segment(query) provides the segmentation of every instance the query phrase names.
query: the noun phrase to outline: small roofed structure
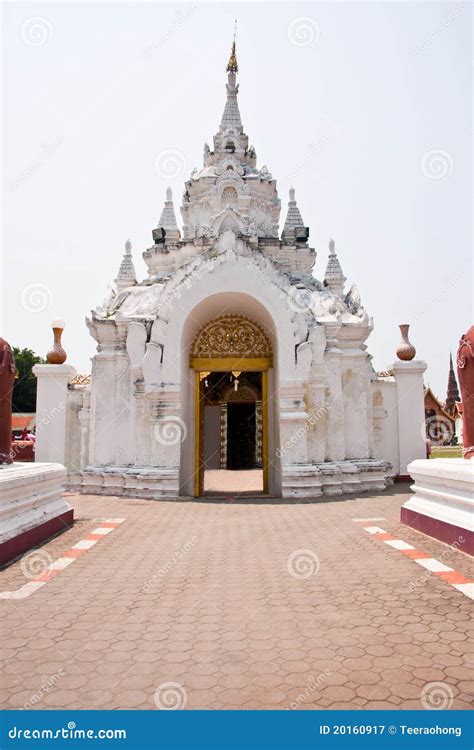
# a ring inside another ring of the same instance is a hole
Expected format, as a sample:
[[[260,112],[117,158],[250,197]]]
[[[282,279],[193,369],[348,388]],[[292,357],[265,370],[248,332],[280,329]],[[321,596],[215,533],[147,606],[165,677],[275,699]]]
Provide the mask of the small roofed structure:
[[[22,433],[25,429],[26,431],[31,432],[35,429],[36,423],[36,413],[12,413],[12,431],[14,435]]]
[[[456,432],[456,422],[457,412],[449,413],[428,385],[424,390],[425,420],[427,440],[433,445],[450,445],[455,444]]]

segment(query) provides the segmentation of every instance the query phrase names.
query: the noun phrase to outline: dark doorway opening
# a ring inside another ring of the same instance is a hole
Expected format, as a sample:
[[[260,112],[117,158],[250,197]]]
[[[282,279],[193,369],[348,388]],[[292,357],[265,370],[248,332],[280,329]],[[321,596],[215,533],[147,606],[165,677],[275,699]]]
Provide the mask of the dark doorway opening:
[[[263,436],[264,426],[262,392],[262,375],[261,371],[225,371],[203,372],[200,377],[202,397],[202,431],[203,439],[200,446],[202,464],[204,469],[203,482],[204,494],[261,494],[264,489],[263,456]]]
[[[256,412],[255,403],[240,403],[228,403],[227,442],[227,469],[233,470],[248,469],[256,468]]]

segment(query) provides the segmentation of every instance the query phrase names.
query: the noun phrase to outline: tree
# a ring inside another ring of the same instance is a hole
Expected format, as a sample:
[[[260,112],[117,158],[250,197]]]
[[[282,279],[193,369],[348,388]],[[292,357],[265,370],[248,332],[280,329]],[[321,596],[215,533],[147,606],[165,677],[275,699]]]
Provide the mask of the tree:
[[[13,412],[23,412],[30,413],[36,411],[36,403],[37,381],[36,377],[32,371],[34,365],[46,362],[29,348],[20,349],[13,347],[13,351],[15,362],[17,372],[13,390]]]

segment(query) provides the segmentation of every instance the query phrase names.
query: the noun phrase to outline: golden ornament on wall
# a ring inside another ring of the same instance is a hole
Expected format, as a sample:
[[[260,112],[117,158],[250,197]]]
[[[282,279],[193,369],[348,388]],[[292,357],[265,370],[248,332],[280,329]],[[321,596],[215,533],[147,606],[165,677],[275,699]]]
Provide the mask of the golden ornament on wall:
[[[194,338],[191,349],[191,358],[225,358],[236,357],[271,358],[272,352],[270,343],[263,329],[257,324],[243,316],[237,315],[223,315],[212,320],[203,327]]]

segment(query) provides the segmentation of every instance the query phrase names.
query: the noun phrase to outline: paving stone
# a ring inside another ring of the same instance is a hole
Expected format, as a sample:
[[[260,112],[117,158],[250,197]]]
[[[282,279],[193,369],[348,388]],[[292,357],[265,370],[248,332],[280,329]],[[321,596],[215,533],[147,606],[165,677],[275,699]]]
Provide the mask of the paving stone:
[[[96,517],[125,517],[124,524],[27,599],[4,603],[4,676],[0,707],[23,708],[36,695],[34,708],[118,708],[156,709],[154,691],[163,683],[175,683],[186,695],[186,709],[365,709],[422,708],[419,698],[427,682],[445,682],[454,692],[453,708],[467,710],[472,699],[473,636],[469,618],[472,603],[458,591],[405,556],[370,537],[352,518],[382,516],[381,527],[468,577],[474,577],[474,561],[452,549],[446,559],[446,546],[399,524],[399,508],[408,496],[400,484],[386,493],[341,501],[293,502],[150,502],[109,497],[71,496],[77,520],[73,528],[43,546],[54,559],[97,527]],[[322,562],[317,576],[296,580],[287,571],[288,555],[299,549],[314,549]],[[14,590],[25,582],[18,561],[2,572],[4,590]],[[195,535],[199,541],[170,568],[173,554]],[[40,687],[60,670],[64,672],[49,688]],[[410,590],[421,575],[424,579],[415,591]]]

